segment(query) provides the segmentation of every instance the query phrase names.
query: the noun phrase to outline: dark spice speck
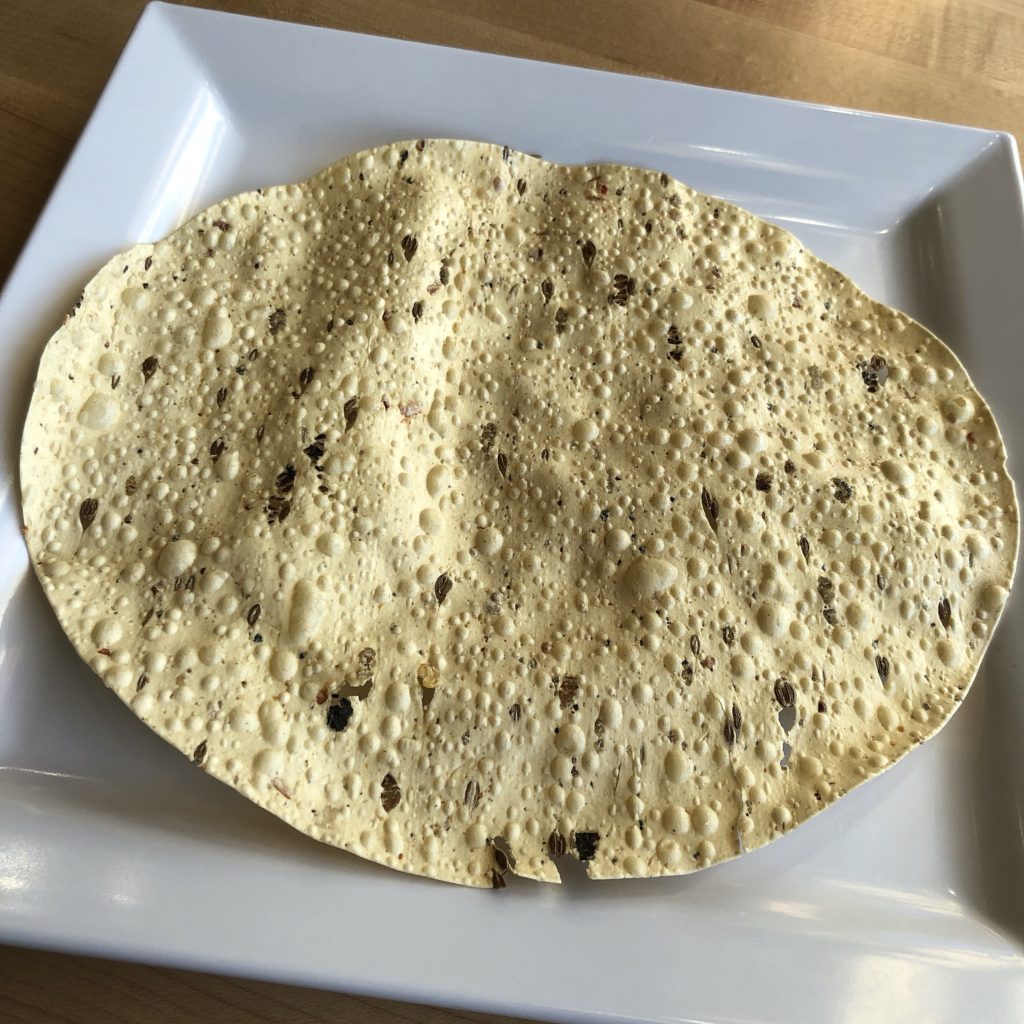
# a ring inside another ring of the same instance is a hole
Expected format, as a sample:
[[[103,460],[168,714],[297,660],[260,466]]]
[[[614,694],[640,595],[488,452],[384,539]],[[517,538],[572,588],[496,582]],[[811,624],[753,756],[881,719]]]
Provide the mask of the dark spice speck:
[[[287,319],[287,314],[285,309],[279,307],[272,312],[268,319],[268,327],[270,335],[275,336],[285,327]]]
[[[594,832],[576,832],[573,837],[573,841],[580,861],[585,863],[593,859],[596,854],[600,838],[598,833]]]
[[[849,501],[853,493],[852,487],[845,479],[836,477],[831,480],[834,486],[834,495],[835,499],[844,504]]]
[[[326,717],[326,723],[331,730],[341,732],[348,726],[353,714],[353,705],[348,697],[340,697],[337,704],[332,704],[327,708]]]
[[[98,500],[94,498],[89,498],[81,503],[79,511],[79,517],[83,532],[89,529],[95,518],[98,510],[99,504]]]

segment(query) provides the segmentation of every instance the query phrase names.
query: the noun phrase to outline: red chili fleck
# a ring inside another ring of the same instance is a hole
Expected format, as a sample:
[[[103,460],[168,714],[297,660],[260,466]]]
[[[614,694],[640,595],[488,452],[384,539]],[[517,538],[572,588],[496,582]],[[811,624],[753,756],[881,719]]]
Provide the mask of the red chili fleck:
[[[96,653],[106,656],[111,656],[111,652],[109,648],[104,647],[98,649]]]
[[[967,432],[966,437],[968,443],[972,444],[976,444],[976,439],[973,432]]]

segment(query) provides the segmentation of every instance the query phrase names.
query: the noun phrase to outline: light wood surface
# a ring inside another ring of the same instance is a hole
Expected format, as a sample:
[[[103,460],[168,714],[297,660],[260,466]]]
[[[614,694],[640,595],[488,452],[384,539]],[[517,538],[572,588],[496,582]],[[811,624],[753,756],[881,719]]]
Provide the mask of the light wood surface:
[[[1007,130],[1024,138],[1024,0],[618,0],[279,0],[211,1],[203,5],[281,19],[687,81],[713,86]],[[142,7],[142,0],[0,0],[0,279],[5,278],[77,138]],[[46,953],[0,948],[0,1020],[13,1024],[234,1022],[368,1024],[511,1021],[468,1013],[437,1010],[276,985]]]

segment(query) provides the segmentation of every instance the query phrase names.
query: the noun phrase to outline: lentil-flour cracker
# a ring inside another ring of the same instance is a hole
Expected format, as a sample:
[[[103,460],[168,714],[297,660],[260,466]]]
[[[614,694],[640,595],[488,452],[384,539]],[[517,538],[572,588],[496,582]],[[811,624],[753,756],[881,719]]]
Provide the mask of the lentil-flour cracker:
[[[1007,596],[1017,550],[1018,513],[997,424],[955,356],[920,324],[870,299],[782,230],[654,172],[616,166],[563,167],[490,145],[436,140],[387,146],[346,158],[303,184],[252,192],[215,205],[155,245],[139,245],[107,263],[44,352],[25,431],[21,471],[28,546],[47,595],[80,655],[142,720],[208,772],[309,835],[401,870],[472,885],[501,885],[504,872],[557,881],[556,858],[568,850],[597,878],[687,873],[768,843],[889,766],[947,722],[972,680]]]

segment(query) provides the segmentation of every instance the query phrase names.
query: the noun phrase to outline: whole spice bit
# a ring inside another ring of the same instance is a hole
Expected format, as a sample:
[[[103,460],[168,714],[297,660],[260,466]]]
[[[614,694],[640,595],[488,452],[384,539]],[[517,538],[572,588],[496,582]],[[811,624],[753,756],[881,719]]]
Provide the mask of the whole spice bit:
[[[272,495],[268,500],[266,507],[268,522],[271,526],[275,523],[282,522],[287,518],[291,510],[291,502],[288,500],[278,495]]]
[[[492,847],[496,866],[498,871],[502,873],[515,868],[516,860],[503,837],[499,836],[491,840]]]
[[[883,684],[887,682],[890,672],[890,664],[887,658],[880,655],[876,655],[875,660],[876,669],[880,679]]]
[[[749,341],[755,349],[760,349],[762,345],[761,339],[755,334],[750,336]]]
[[[434,587],[434,594],[439,606],[442,605],[453,587],[453,582],[447,574],[442,573],[435,582]]]
[[[98,499],[90,498],[83,501],[80,506],[79,513],[79,518],[83,532],[87,531],[95,519],[99,505]]]
[[[401,799],[401,790],[394,776],[389,772],[383,778],[381,784],[381,802],[384,809],[388,813],[398,805]]]
[[[354,709],[350,699],[346,697],[340,697],[337,704],[331,704],[328,708],[326,714],[326,723],[332,731],[341,732],[346,728],[352,717]]]
[[[682,343],[682,338],[678,328],[675,324],[671,324],[668,329],[667,336],[667,341],[670,346],[680,346]]]
[[[192,763],[196,765],[202,765],[205,759],[207,752],[207,741],[204,740],[198,744],[193,753],[192,759]]]
[[[347,433],[354,425],[358,417],[359,409],[359,399],[356,397],[352,397],[345,402],[343,408],[343,413],[345,421],[345,432]]]
[[[557,694],[560,706],[564,710],[570,708],[573,704],[578,692],[580,685],[580,681],[578,677],[574,676],[568,676],[562,677],[560,681],[558,676],[553,677],[557,687]]]
[[[136,683],[136,691],[138,692],[142,690],[147,684],[149,680],[147,674],[143,672],[139,677]]]
[[[795,472],[796,468],[794,463],[790,459],[786,459],[784,466],[784,471],[787,475],[791,475]]]
[[[111,386],[112,390],[116,389],[120,382],[121,378],[119,374],[113,374],[111,377]]]
[[[148,382],[156,372],[159,366],[159,360],[155,355],[151,355],[144,360],[142,364],[142,373],[144,378],[144,382]]]
[[[223,438],[218,438],[212,442],[209,449],[209,453],[214,462],[217,462],[224,451],[226,447]]]
[[[467,784],[464,795],[464,804],[470,811],[474,810],[478,803],[480,798],[481,792],[479,784],[474,780],[470,780]]]
[[[484,425],[481,432],[481,447],[484,454],[489,454],[493,446],[497,433],[497,424],[490,422]]]
[[[222,406],[227,396],[227,387],[220,387],[217,392],[215,399],[217,406]]]
[[[834,596],[834,587],[831,581],[828,577],[820,576],[817,582],[817,589],[820,597],[825,604],[831,604]]]
[[[853,492],[852,488],[848,482],[844,479],[836,477],[831,480],[834,486],[834,496],[839,502],[844,503],[848,502],[852,496]]]
[[[439,280],[442,285],[446,285],[449,283],[450,273],[446,263],[442,263],[439,273]]]
[[[547,848],[548,854],[551,859],[556,859],[564,856],[567,851],[567,845],[563,836],[558,831],[552,831],[547,842]]]
[[[517,180],[516,187],[518,193],[521,197],[524,194],[527,188],[527,182],[521,178]]]
[[[273,777],[270,781],[271,786],[284,797],[289,800],[292,799],[292,794],[290,790],[283,780],[278,777]]]
[[[556,333],[561,335],[565,331],[568,318],[568,311],[561,307],[556,310],[554,320],[555,318]]]
[[[794,707],[796,696],[794,688],[788,680],[784,678],[779,678],[774,685],[774,696],[778,704],[783,708]]]
[[[247,622],[250,628],[255,627],[261,615],[261,606],[259,603],[255,603],[248,611],[246,617]]]
[[[288,463],[277,476],[275,480],[275,487],[280,494],[287,494],[291,492],[293,488],[296,475],[295,465]]]
[[[823,608],[823,616],[830,625],[836,625],[837,621],[837,613],[834,606],[829,605]]]
[[[150,269],[153,263],[153,260],[151,256],[147,256],[144,262],[144,270],[147,271]]]
[[[549,279],[545,279],[541,285],[541,290],[544,300],[545,305],[549,302],[553,295],[553,282]]]
[[[573,837],[573,841],[580,861],[585,863],[593,859],[596,854],[599,842],[599,834],[595,832],[576,832]]]
[[[948,630],[950,628],[952,620],[952,614],[951,605],[948,597],[943,596],[939,602],[938,607],[938,616],[943,627]]]
[[[875,394],[888,378],[889,371],[886,361],[882,357],[875,355],[866,364],[862,362],[858,364],[863,381],[869,393]]]
[[[731,719],[727,719],[724,724],[723,732],[726,745],[731,747],[735,743],[736,737],[736,731],[733,723]]]
[[[758,491],[767,493],[771,491],[772,483],[771,476],[766,472],[762,471],[757,473],[755,479],[755,486]]]
[[[701,645],[699,638],[696,634],[690,635],[689,644],[691,651],[696,658],[700,655]]]
[[[306,389],[313,379],[316,370],[312,367],[306,367],[300,372],[299,381],[300,387],[304,390]]]
[[[619,306],[626,306],[629,297],[635,293],[635,282],[633,278],[621,273],[615,275],[613,279],[613,285],[614,291],[608,295],[608,300],[609,304],[615,304]]]
[[[737,705],[733,702],[731,716],[733,724],[738,734],[742,724],[742,715]]]
[[[411,310],[411,314],[415,322],[417,322],[421,319],[423,312],[423,305],[421,301],[417,301],[413,303]]]
[[[498,470],[502,478],[506,478],[508,461],[507,457],[504,452],[499,451],[496,460]]]
[[[518,703],[514,703],[509,709],[509,714],[513,723],[518,723],[521,717],[522,713],[521,707]]]
[[[325,446],[326,438],[325,434],[321,433],[316,435],[313,442],[302,450],[309,459],[315,466],[323,457],[326,450]]]
[[[809,560],[810,550],[810,545],[808,540],[805,536],[801,536],[799,540],[799,546],[805,560]]]
[[[702,487],[701,498],[701,503],[703,512],[712,530],[717,534],[718,530],[718,524],[719,508],[717,502],[705,487]]]
[[[278,307],[270,315],[268,319],[268,326],[269,332],[272,336],[276,336],[285,326],[287,321],[287,314],[285,309]]]
[[[370,647],[366,647],[361,650],[358,655],[358,663],[360,675],[365,676],[372,674],[376,664],[376,652],[374,648]]]
[[[887,581],[885,576],[881,574],[876,574],[876,584],[881,591],[885,591],[887,587]]]
[[[411,234],[407,234],[402,238],[401,245],[403,253],[407,262],[411,261],[418,247],[417,237]]]
[[[592,240],[587,239],[583,244],[581,248],[581,255],[585,266],[589,269],[592,265],[597,253],[596,247]]]
[[[735,640],[735,628],[729,624],[722,627],[722,638],[727,647],[731,647]]]

